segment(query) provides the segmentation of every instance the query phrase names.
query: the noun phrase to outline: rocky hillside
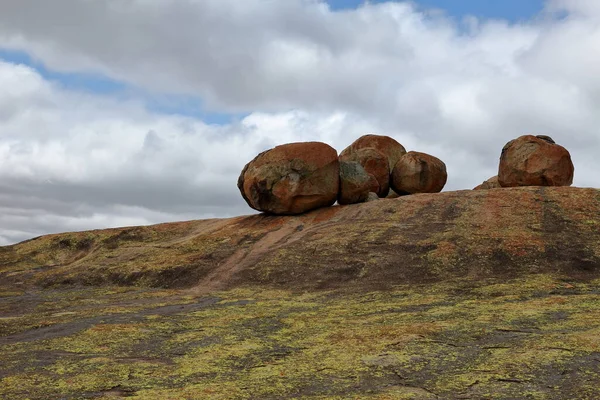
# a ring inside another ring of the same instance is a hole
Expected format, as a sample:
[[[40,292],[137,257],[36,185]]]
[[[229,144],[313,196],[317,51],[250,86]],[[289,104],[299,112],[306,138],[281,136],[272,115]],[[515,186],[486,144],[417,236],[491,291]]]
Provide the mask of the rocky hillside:
[[[69,284],[99,285],[111,284],[174,288],[192,288],[203,293],[249,284],[271,285],[291,289],[347,287],[384,288],[394,284],[431,282],[457,278],[513,277],[528,273],[557,273],[579,278],[598,275],[600,271],[600,190],[563,187],[526,187],[416,195],[347,206],[339,206],[322,209],[298,216],[275,216],[257,215],[234,218],[197,221],[44,236],[13,246],[0,248],[0,280],[21,287],[30,285],[47,286]]]
[[[259,215],[220,220],[199,221],[46,236],[0,250],[0,398],[13,399],[206,399],[422,400],[445,399],[600,399],[600,191],[592,189],[530,187],[415,195],[348,206],[329,207],[291,218]]]

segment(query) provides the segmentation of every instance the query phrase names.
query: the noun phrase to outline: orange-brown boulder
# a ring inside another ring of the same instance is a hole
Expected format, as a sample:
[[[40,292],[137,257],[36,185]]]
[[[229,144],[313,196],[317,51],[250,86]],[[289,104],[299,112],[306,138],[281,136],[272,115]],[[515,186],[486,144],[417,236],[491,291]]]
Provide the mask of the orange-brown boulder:
[[[364,148],[373,148],[375,149],[388,158],[390,173],[397,162],[406,152],[405,148],[401,144],[391,137],[381,135],[369,134],[360,137],[348,147],[342,151],[341,155],[344,156],[348,154]]]
[[[487,190],[501,187],[498,180],[498,176],[495,176],[485,181],[481,184],[474,188],[473,190]]]
[[[500,160],[498,179],[501,187],[534,186],[570,186],[573,180],[574,168],[569,152],[563,147],[557,144],[548,136],[541,136],[525,135],[511,141],[504,146]]]
[[[238,188],[249,206],[259,211],[280,215],[300,214],[314,209],[333,205],[337,199],[339,188],[339,162],[336,150],[324,143],[316,142],[284,144],[262,153],[245,166],[238,180]]]
[[[436,193],[441,191],[445,185],[447,180],[447,173],[445,164],[439,159],[430,155],[423,153],[412,151],[401,157],[394,167],[391,177],[391,186],[394,191],[400,195],[420,193]]]
[[[387,157],[377,150],[373,148],[362,148],[340,155],[340,161],[349,162],[357,162],[364,168],[366,172],[374,177],[379,186],[376,192],[378,196],[382,198],[387,196],[389,192],[389,182],[390,178],[389,167],[389,162]]]
[[[377,192],[379,189],[379,184],[373,176],[367,173],[365,169],[357,162],[353,161],[340,161],[340,191],[338,195],[338,202],[340,205],[353,204],[364,202],[367,200],[370,192]]]

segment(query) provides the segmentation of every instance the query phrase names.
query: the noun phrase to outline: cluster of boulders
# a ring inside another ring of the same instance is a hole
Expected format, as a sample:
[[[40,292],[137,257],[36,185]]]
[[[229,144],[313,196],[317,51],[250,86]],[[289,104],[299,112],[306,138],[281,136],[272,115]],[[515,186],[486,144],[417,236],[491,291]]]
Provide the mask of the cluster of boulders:
[[[533,186],[569,186],[573,183],[574,167],[569,152],[563,147],[557,144],[551,137],[543,135],[525,135],[507,143],[502,150],[498,175],[489,179],[475,188],[475,190],[490,189],[504,187]]]
[[[244,167],[238,180],[238,188],[249,206],[259,211],[280,215],[300,214],[317,208],[330,206],[337,202],[342,205],[364,202],[389,196],[390,188],[398,195],[405,195],[417,193],[434,193],[442,190],[447,180],[446,166],[442,161],[428,154],[416,152],[407,152],[403,146],[391,137],[376,135],[365,135],[354,142],[338,156],[337,151],[325,143],[317,142],[292,143],[279,146],[260,154]]]

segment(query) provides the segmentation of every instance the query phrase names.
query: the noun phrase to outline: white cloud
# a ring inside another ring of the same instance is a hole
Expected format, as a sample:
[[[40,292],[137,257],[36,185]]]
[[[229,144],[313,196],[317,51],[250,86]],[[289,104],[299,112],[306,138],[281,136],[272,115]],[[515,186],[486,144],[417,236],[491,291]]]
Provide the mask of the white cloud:
[[[244,164],[261,151],[279,144],[300,140],[323,140],[340,143],[345,134],[356,136],[369,127],[365,122],[342,113],[318,114],[297,111],[275,114],[254,113],[237,123],[224,126],[211,125],[186,117],[151,114],[140,103],[69,92],[52,83],[44,81],[36,72],[28,67],[0,62],[0,78],[6,90],[0,97],[0,104],[11,104],[17,99],[23,103],[18,107],[4,107],[0,127],[0,242],[8,243],[49,232],[152,223],[174,220],[236,215],[253,212],[244,204],[236,186],[237,178]]]
[[[25,51],[61,72],[97,72],[157,94],[177,94],[198,96],[217,111],[250,113],[245,119],[224,126],[208,125],[197,119],[156,113],[145,109],[141,101],[69,91],[44,79],[31,68],[0,62],[0,242],[10,242],[47,232],[237,214],[250,212],[237,192],[236,179],[243,165],[260,151],[281,143],[306,140],[322,140],[341,150],[361,134],[372,131],[393,136],[410,149],[429,152],[446,161],[450,175],[447,189],[471,188],[495,173],[500,150],[508,140],[525,133],[545,133],[570,149],[576,165],[575,185],[600,187],[596,173],[600,166],[594,150],[600,146],[600,77],[600,10],[595,0],[554,0],[547,3],[546,13],[526,24],[468,19],[464,24],[405,4],[388,3],[335,13],[321,2],[305,0],[270,0],[137,1],[23,0],[0,4],[0,46]]]

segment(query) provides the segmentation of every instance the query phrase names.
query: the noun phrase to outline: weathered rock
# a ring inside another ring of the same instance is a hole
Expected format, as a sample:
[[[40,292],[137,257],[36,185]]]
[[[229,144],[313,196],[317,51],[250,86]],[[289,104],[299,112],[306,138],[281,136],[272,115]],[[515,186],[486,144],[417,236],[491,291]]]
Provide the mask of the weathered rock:
[[[394,191],[401,195],[405,194],[424,193],[436,193],[441,191],[445,185],[447,180],[447,173],[445,164],[440,159],[424,153],[416,152],[411,151],[402,157],[394,167],[391,177],[391,186]]]
[[[389,192],[389,182],[390,178],[389,169],[389,162],[387,157],[374,148],[363,148],[340,155],[340,161],[350,161],[357,162],[365,169],[367,173],[373,176],[377,182],[379,186],[376,192],[379,197],[386,197]]]
[[[398,142],[394,139],[388,136],[370,134],[362,136],[341,152],[342,157],[348,154],[364,148],[373,148],[375,149],[388,158],[389,168],[390,173],[397,162],[406,152],[405,148]]]
[[[544,135],[537,135],[536,137],[546,141],[552,144],[556,144],[556,143],[550,136]]]
[[[554,143],[550,137],[538,137],[530,135],[525,135],[511,141],[504,146],[500,160],[498,179],[501,187],[534,186],[569,186],[573,183],[574,167],[569,152],[563,147]]]
[[[366,171],[357,161],[340,161],[340,191],[338,195],[338,203],[342,205],[360,203],[366,201],[370,192],[377,192],[379,189],[379,184],[373,176],[366,172]]]
[[[170,288],[200,286],[219,290],[241,286],[262,285],[296,291],[337,288],[373,291],[389,286],[424,283],[460,278],[461,286],[467,278],[479,288],[486,278],[492,283],[515,279],[519,283],[525,275],[547,273],[577,281],[585,276],[596,280],[600,278],[600,231],[597,226],[600,214],[600,190],[569,187],[518,187],[484,191],[457,191],[406,196],[393,200],[382,200],[345,207],[326,207],[296,216],[253,215],[242,217],[173,223],[149,226],[50,235],[0,249],[0,284],[13,288],[21,284],[38,286],[109,284]],[[72,262],[85,256],[85,262]],[[53,268],[38,268],[51,264]]]
[[[499,188],[501,187],[498,180],[498,176],[493,176],[495,177],[490,178],[479,185],[472,190],[486,190],[490,189]]]
[[[317,394],[335,393],[338,399],[372,398],[375,386],[381,388],[379,399],[522,399],[527,397],[554,399],[600,399],[598,340],[598,286],[600,275],[600,190],[569,187],[522,187],[485,191],[462,191],[416,195],[343,207],[327,207],[297,216],[260,215],[49,235],[0,248],[0,276],[3,376],[0,392],[4,399],[83,398],[82,393],[112,392],[122,398],[144,384],[146,398],[232,398],[232,382],[248,386],[244,398],[315,398]],[[190,379],[190,368],[175,368],[184,352],[203,346],[197,362],[209,361],[209,379]],[[123,388],[124,371],[140,371],[144,360],[156,360],[148,374]],[[284,384],[272,390],[264,376],[274,371],[284,371]],[[315,381],[309,371],[331,368],[332,379]],[[280,365],[251,373],[240,373],[242,367],[262,366],[273,361]],[[69,355],[67,369],[59,358],[75,346],[85,351]],[[113,360],[116,352],[123,353],[117,370]],[[170,331],[176,341],[160,345]],[[360,380],[344,378],[358,369]],[[143,359],[128,354],[139,353],[143,342]],[[53,362],[61,371],[48,373]],[[100,382],[89,374],[103,374]],[[118,337],[118,348],[108,343]]]
[[[282,145],[262,153],[245,166],[238,180],[238,188],[249,206],[259,211],[280,215],[298,214],[318,208],[329,206],[335,203],[339,189],[339,163],[336,150],[324,143],[316,142],[305,142]]]
[[[376,193],[372,192],[370,192],[365,202],[369,202],[376,201],[380,199],[378,195]]]

